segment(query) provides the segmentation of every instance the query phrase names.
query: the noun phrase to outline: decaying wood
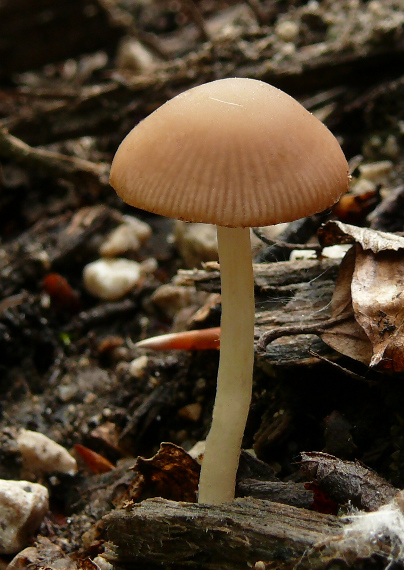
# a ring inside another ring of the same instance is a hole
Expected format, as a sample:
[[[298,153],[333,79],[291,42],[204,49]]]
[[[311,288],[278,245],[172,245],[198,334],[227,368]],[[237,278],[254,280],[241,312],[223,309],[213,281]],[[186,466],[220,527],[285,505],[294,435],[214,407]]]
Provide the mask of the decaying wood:
[[[321,213],[301,219],[289,223],[283,232],[277,236],[276,240],[268,240],[265,236],[261,228],[254,228],[254,232],[267,247],[260,251],[255,261],[258,263],[288,260],[290,253],[293,249],[307,249],[307,243],[310,238],[315,235],[318,229],[326,219],[327,213]],[[321,246],[314,246],[317,251],[321,252]]]
[[[304,560],[306,553],[327,538],[336,537],[341,533],[342,525],[335,516],[314,513],[306,510],[255,499],[238,499],[233,502],[214,507],[187,503],[179,503],[158,499],[151,499],[133,507],[131,511],[116,511],[106,516],[109,541],[107,553],[120,567],[129,568],[136,562],[138,569],[158,564],[176,564],[184,567],[228,570],[243,569],[254,565],[257,561],[276,562],[279,568],[287,568],[301,559],[302,568],[308,567]]]
[[[305,487],[305,483],[300,483],[276,481],[263,481],[251,479],[245,479],[237,484],[237,490],[240,496],[245,496],[268,500],[272,502],[295,506],[301,508],[310,508],[313,502],[313,492]]]
[[[254,265],[256,304],[255,339],[258,365],[268,364],[282,366],[294,364],[306,364],[317,361],[308,351],[311,349],[323,356],[333,357],[334,352],[313,334],[318,326],[321,332],[321,327],[330,317],[330,305],[339,265],[339,260],[323,259],[271,263]],[[207,270],[181,271],[177,277],[177,283],[187,285],[195,285],[204,290],[217,294],[220,290],[220,275],[218,270]],[[282,336],[282,331],[288,327],[298,326],[302,329],[292,329],[293,336],[286,336],[266,346],[265,351],[260,347],[259,342],[265,333],[278,331],[278,336]],[[309,326],[309,334],[305,333],[305,327]]]
[[[2,274],[2,281],[0,287],[0,293],[5,297],[11,295],[28,279],[34,279],[39,280],[56,265],[67,261],[70,256],[86,243],[91,236],[102,228],[106,228],[110,223],[112,228],[117,225],[121,218],[121,214],[104,206],[96,206],[79,209],[74,215],[68,214],[40,221],[16,239],[8,243],[2,250],[0,261],[0,270]]]
[[[20,91],[16,99],[17,111],[1,123],[13,134],[31,145],[43,144],[83,136],[117,133],[118,141],[140,117],[148,113],[176,94],[197,84],[221,77],[244,76],[265,80],[292,93],[308,92],[314,89],[327,89],[339,83],[346,84],[348,78],[356,79],[359,74],[378,66],[381,59],[387,60],[392,67],[400,62],[404,49],[404,39],[402,33],[402,19],[393,4],[387,9],[385,21],[375,20],[375,26],[356,34],[345,29],[343,34],[336,33],[333,40],[324,31],[330,24],[326,23],[327,6],[322,7],[312,34],[319,33],[316,27],[325,28],[312,44],[299,46],[292,56],[283,54],[272,25],[257,28],[256,24],[244,27],[231,22],[228,30],[211,41],[187,44],[170,54],[170,60],[147,73],[137,74],[115,74],[113,79],[95,87],[76,87],[74,101],[71,96],[55,105],[53,100],[48,106],[33,92],[25,101]],[[347,19],[352,29],[361,28],[361,11],[352,9],[347,1]],[[308,26],[303,7],[295,12],[296,21],[304,28]],[[160,36],[159,41],[164,48],[164,39]],[[170,38],[166,38],[166,45],[171,46]]]
[[[329,568],[334,562],[336,568],[386,568],[394,560],[396,568],[402,568],[403,564],[395,546],[381,533],[377,540],[369,541],[363,539],[359,532],[344,532],[344,525],[347,521],[332,515],[325,515],[302,509],[250,498],[216,506],[209,506],[186,503],[179,503],[158,499],[147,500],[126,511],[122,510],[113,512],[105,517],[110,542],[106,546],[106,557],[113,561],[115,569],[140,568],[152,568],[175,564],[176,568],[231,570],[251,568],[304,569],[308,570]]]
[[[366,510],[372,511],[390,502],[398,492],[396,488],[370,469],[359,462],[343,461],[329,454],[319,452],[301,453],[300,469],[304,473],[323,490],[330,494],[332,498],[340,504],[345,504],[349,502],[355,507]]]
[[[11,135],[4,129],[0,129],[0,156],[14,161],[36,171],[41,172],[54,177],[70,181],[80,186],[86,187],[93,191],[108,185],[109,169],[109,165],[101,163],[93,163],[89,161],[75,157],[68,156],[58,153],[42,149],[38,149],[31,147],[19,139]]]

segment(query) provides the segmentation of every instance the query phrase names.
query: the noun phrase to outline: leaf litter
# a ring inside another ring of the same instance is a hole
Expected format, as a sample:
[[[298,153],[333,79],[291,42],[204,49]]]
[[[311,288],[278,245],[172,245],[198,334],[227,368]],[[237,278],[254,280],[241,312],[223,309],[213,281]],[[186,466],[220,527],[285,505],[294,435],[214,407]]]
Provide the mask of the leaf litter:
[[[403,336],[404,306],[404,237],[397,235],[364,228],[360,228],[339,222],[328,222],[318,234],[323,245],[354,242],[354,244],[342,261],[332,300],[332,318],[347,315],[347,319],[334,325],[321,335],[323,341],[339,352],[380,371],[390,371],[399,372],[404,370],[404,340]]]

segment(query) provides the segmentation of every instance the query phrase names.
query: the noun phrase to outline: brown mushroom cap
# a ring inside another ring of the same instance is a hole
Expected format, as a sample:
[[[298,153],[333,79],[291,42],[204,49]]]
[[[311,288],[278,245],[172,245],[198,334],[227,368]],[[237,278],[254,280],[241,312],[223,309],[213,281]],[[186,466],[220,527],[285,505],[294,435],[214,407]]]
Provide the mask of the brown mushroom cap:
[[[323,210],[335,203],[348,187],[348,165],[338,142],[329,130],[294,99],[278,89],[257,80],[235,78],[219,80],[196,87],[179,95],[162,106],[135,127],[122,142],[113,161],[111,172],[111,184],[123,200],[136,207],[162,215],[194,222],[202,222],[231,227],[250,227],[267,225],[294,220]]]

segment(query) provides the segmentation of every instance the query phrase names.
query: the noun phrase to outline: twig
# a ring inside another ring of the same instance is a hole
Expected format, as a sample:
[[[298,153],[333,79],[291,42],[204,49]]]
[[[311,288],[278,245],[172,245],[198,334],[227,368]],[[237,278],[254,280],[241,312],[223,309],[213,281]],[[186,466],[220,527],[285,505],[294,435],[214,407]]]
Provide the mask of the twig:
[[[286,228],[279,236],[275,243],[270,245],[259,253],[255,261],[258,263],[282,260],[289,257],[291,249],[300,249],[301,245],[306,243],[317,231],[326,218],[327,214],[323,212],[304,218],[289,223]],[[304,249],[307,249],[306,244]],[[294,247],[296,245],[299,247]]]
[[[189,13],[193,21],[199,32],[200,37],[202,41],[212,41],[206,27],[203,16],[193,0],[181,0],[185,8]]]
[[[284,336],[288,336],[306,334],[318,334],[324,332],[335,325],[346,321],[351,318],[351,314],[345,314],[340,316],[331,318],[323,322],[297,326],[293,325],[294,326],[276,328],[265,333],[261,336],[257,344],[257,348],[260,350],[265,351],[267,345],[275,340]]]
[[[260,2],[257,0],[245,0],[246,3],[249,7],[253,13],[255,17],[257,22],[260,26],[264,26],[268,24],[269,20],[269,15],[266,14],[260,5]]]
[[[68,156],[63,154],[42,149],[38,149],[30,146],[11,134],[5,129],[0,129],[0,156],[12,159],[24,165],[32,168],[41,170],[53,176],[77,182],[79,175],[81,183],[86,180],[88,184],[95,186],[106,186],[108,183],[108,166],[103,163],[95,163],[82,159]]]
[[[306,250],[308,249],[313,250],[317,253],[321,252],[323,248],[319,245],[315,245],[299,244],[289,243],[283,240],[271,239],[265,236],[261,227],[254,227],[253,230],[254,234],[265,244],[271,247],[275,246],[284,249],[293,251],[294,250]]]
[[[355,380],[367,383],[369,385],[373,386],[378,384],[377,382],[370,380],[363,376],[355,373],[347,368],[343,367],[335,362],[331,361],[323,356],[319,354],[311,349],[308,349],[309,354],[330,365],[336,368],[346,375]]]

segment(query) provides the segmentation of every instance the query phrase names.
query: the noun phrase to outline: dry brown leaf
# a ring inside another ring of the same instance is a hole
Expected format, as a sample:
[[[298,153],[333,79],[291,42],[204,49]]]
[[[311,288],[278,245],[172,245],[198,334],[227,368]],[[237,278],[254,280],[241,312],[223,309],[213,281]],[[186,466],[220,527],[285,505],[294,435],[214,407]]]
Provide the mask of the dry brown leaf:
[[[356,241],[356,245],[347,254],[342,262],[332,301],[332,317],[345,315],[349,317],[346,321],[337,324],[321,335],[324,342],[339,352],[366,364],[381,370],[404,371],[404,338],[403,334],[404,308],[404,238],[396,235],[348,225],[340,222],[329,222],[322,230],[321,240],[323,244],[346,242],[352,240]]]
[[[342,316],[346,314],[348,318],[346,321],[338,323],[328,329],[321,337],[324,342],[342,354],[368,365],[372,356],[372,349],[370,341],[355,319],[352,306],[351,287],[353,275],[355,267],[355,248],[351,248],[345,256],[341,264],[331,304],[333,317]]]
[[[390,233],[377,231],[367,228],[362,228],[337,221],[330,221],[320,228],[318,232],[318,236],[323,247],[336,244],[359,243],[364,250],[370,250],[374,253],[387,250],[392,251],[397,251],[404,248],[404,237]]]
[[[352,297],[352,304],[356,320],[365,332],[373,347],[373,354],[369,366],[387,370],[404,371],[404,342],[403,333],[404,311],[404,251],[384,251],[374,254],[370,251],[365,251],[357,244],[356,249],[356,260],[351,289]]]
[[[196,461],[182,448],[171,443],[161,443],[159,451],[151,459],[138,458],[134,468],[144,479],[143,492],[147,492],[149,496],[158,496],[172,500],[181,501],[192,502],[196,501],[200,467]]]

